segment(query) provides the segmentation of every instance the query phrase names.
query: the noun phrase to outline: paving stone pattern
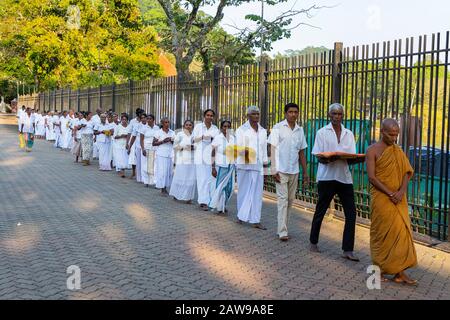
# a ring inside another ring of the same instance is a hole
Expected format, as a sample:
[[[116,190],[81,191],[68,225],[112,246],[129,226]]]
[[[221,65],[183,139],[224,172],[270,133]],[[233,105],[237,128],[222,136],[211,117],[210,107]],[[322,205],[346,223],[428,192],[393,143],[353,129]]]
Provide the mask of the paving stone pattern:
[[[264,231],[235,223],[236,196],[230,204],[230,212],[226,217],[199,210],[196,205],[187,205],[162,196],[158,190],[147,188],[133,180],[120,178],[112,172],[99,172],[96,161],[88,167],[73,163],[73,158],[68,152],[53,148],[51,143],[38,139],[31,153],[19,150],[16,126],[0,125],[0,299],[450,299],[450,254],[420,245],[416,246],[420,265],[411,271],[411,275],[420,281],[418,288],[383,282],[381,290],[369,290],[366,285],[367,267],[371,264],[369,248],[369,229],[356,227],[356,252],[362,260],[359,264],[340,258],[343,222],[332,219],[324,220],[319,244],[323,252],[317,255],[308,251],[308,239],[312,214],[295,209],[289,223],[291,240],[285,243],[276,238],[276,202],[264,199],[262,221],[269,229]],[[81,271],[81,290],[67,289],[67,267],[77,265]]]

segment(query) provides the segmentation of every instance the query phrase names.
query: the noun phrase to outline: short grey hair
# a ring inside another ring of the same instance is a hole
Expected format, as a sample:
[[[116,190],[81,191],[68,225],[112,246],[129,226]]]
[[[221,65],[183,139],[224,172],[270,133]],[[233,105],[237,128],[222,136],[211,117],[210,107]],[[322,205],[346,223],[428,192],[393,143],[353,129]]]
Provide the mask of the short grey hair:
[[[344,114],[345,109],[343,105],[339,103],[334,103],[330,105],[328,111],[330,113],[335,110],[341,110]]]
[[[260,113],[260,111],[259,107],[258,107],[254,105],[250,106],[247,109],[247,115],[252,113],[255,112]]]

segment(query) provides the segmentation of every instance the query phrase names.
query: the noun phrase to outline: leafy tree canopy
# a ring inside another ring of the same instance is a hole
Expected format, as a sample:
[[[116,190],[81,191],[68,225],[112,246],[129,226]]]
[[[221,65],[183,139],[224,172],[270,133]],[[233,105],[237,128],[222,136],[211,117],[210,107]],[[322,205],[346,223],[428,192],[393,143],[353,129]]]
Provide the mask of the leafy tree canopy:
[[[40,91],[50,88],[71,86],[73,88],[121,82],[131,79],[138,80],[161,75],[161,70],[158,61],[157,34],[152,26],[144,25],[142,19],[137,0],[2,0],[0,7],[0,75],[11,80],[35,84]]]

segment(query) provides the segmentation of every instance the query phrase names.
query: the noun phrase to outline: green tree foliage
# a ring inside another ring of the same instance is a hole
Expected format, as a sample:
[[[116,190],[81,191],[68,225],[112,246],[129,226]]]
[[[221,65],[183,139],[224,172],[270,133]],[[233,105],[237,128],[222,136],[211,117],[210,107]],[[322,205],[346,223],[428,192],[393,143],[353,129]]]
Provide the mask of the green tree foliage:
[[[162,75],[158,61],[157,34],[152,27],[143,24],[137,0],[20,0],[2,0],[0,7],[0,71],[10,79],[34,83],[40,91],[50,88],[71,86],[73,88],[123,82],[129,79],[138,80]]]
[[[237,37],[223,38],[223,31],[218,27],[224,16],[224,8],[252,2],[259,2],[256,0],[157,0],[163,10],[167,27],[164,29],[168,35],[163,42],[175,56],[177,73],[182,77],[188,76],[189,67],[194,59],[203,54],[202,58],[207,67],[212,63],[207,60],[213,56],[218,56],[221,63],[227,62],[227,57],[237,58],[242,49],[256,48],[262,46],[265,51],[270,50],[272,43],[283,38],[290,37],[292,29],[299,25],[292,26],[293,19],[301,15],[320,8],[315,5],[303,10],[296,10],[292,9],[279,15],[273,20],[269,21],[256,14],[247,14],[246,19],[254,23],[255,28],[243,28],[237,27]],[[222,38],[218,40],[224,40],[231,45],[231,54],[224,55],[229,50],[222,50],[221,57],[216,54],[221,51],[207,43],[217,45],[217,36]],[[273,7],[288,0],[265,0],[267,7]],[[208,7],[215,7],[215,13],[211,16],[204,14],[201,8]],[[149,5],[153,10],[157,7],[153,5]],[[245,58],[249,58],[248,54],[244,54]]]
[[[245,43],[240,39],[228,33],[220,26],[217,25],[206,35],[205,41],[201,45],[193,60],[200,62],[204,71],[211,70],[214,65],[219,66],[229,65],[230,66],[247,64],[255,61],[255,55],[250,45]],[[168,52],[172,52],[172,43],[171,39],[172,35],[169,22],[163,9],[157,0],[139,0],[141,10],[144,22],[147,25],[153,26],[157,31],[160,38],[160,45]],[[199,10],[197,17],[197,21],[193,26],[191,30],[193,38],[199,37],[203,27],[210,21],[212,17]],[[187,10],[182,6],[173,6],[179,22],[182,23],[188,14]]]
[[[297,50],[289,49],[284,51],[284,53],[277,53],[275,56],[276,59],[282,58],[299,56],[304,55],[327,52],[333,50],[327,48],[323,46],[317,47],[311,46],[309,46],[303,49],[299,50]]]

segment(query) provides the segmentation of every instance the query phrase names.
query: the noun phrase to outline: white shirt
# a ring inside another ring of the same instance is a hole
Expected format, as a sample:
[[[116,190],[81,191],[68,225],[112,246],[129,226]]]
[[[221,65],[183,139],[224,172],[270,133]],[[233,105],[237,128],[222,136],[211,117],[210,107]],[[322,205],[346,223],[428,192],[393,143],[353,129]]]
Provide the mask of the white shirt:
[[[93,134],[94,132],[94,124],[92,120],[92,119],[88,121],[84,117],[81,121],[80,119],[79,125],[83,125],[82,124],[86,125],[85,127],[81,128],[81,134]]]
[[[44,120],[42,115],[38,113],[36,114],[35,115],[35,124],[36,126],[40,125],[39,126],[43,125],[43,120]]]
[[[152,128],[148,125],[141,125],[139,133],[144,136],[144,149],[147,150],[157,150],[155,149],[157,148],[152,145],[155,134],[161,129],[156,125],[155,124]],[[136,141],[140,146],[140,140]]]
[[[72,118],[70,118],[69,123],[69,127],[72,131],[74,129],[74,125],[75,126],[78,124],[79,120],[79,118],[78,117],[74,118],[76,117]]]
[[[96,114],[93,116],[92,116],[91,120],[92,120],[94,124],[100,124],[101,122],[100,116]]]
[[[245,156],[239,154],[236,161],[238,169],[246,170],[261,171],[263,170],[263,164],[268,162],[267,149],[267,132],[258,122],[258,130],[257,132],[253,129],[248,121],[236,130],[236,145],[243,147],[248,147],[254,149],[256,153],[256,158],[253,163],[245,164]]]
[[[21,125],[21,121],[23,117],[26,113],[26,111],[21,109],[18,109],[17,117],[18,119],[18,124]]]
[[[228,167],[228,165],[233,164],[234,164],[234,160],[232,159],[227,159],[225,152],[228,145],[234,145],[236,144],[236,140],[234,136],[233,135],[229,135],[229,142],[226,138],[222,132],[220,134],[215,137],[212,143],[212,146],[216,149],[215,156],[215,162],[216,166],[221,167]]]
[[[114,138],[115,136],[128,135],[130,132],[130,125],[127,125],[127,127],[123,127],[122,124],[119,124],[114,131]],[[120,139],[114,139],[114,145],[117,147],[124,149],[126,148],[127,140],[122,138]]]
[[[52,122],[54,125],[55,133],[56,131],[59,135],[60,131],[61,133],[60,128],[60,119],[58,115],[54,115],[52,118]]]
[[[106,124],[99,123],[101,124],[95,124],[94,129],[95,130],[100,132],[109,130],[113,129],[113,126],[110,124],[104,123]],[[111,136],[107,136],[103,133],[97,134],[96,141],[102,143],[106,143],[111,142]]]
[[[68,127],[67,127],[69,123],[69,119],[67,117],[61,116],[60,118],[61,132],[64,133],[67,131]]]
[[[128,125],[130,128],[130,133],[132,136],[136,136],[137,134],[137,128],[142,124],[134,118],[135,119],[132,119]]]
[[[194,156],[194,151],[190,149],[193,144],[192,134],[189,135],[183,130],[176,134],[174,142],[174,147],[177,151],[176,156],[176,164],[193,164]]]
[[[274,126],[268,139],[268,143],[275,147],[274,162],[274,173],[279,172],[287,174],[295,174],[299,173],[299,151],[307,148],[307,145],[303,128],[295,124],[293,131],[286,120],[284,120]]]
[[[340,143],[338,143],[337,137],[331,123],[322,128],[317,132],[314,145],[312,152],[313,155],[323,152],[337,152],[356,153],[356,146],[353,133],[341,124],[342,131],[341,132]],[[352,184],[353,182],[351,173],[348,164],[346,160],[338,160],[334,162],[326,164],[318,164],[317,181],[332,181],[334,180],[346,184]]]
[[[20,122],[21,126],[23,123],[23,132],[26,133],[34,133],[34,129],[33,126],[35,119],[34,113],[29,116],[26,112],[21,116]]]
[[[72,120],[71,124],[73,129],[71,130],[74,130],[76,126],[78,126],[80,122],[80,119],[78,118],[76,118]],[[76,137],[77,139],[81,139],[81,134],[80,130],[77,130],[76,133]]]
[[[210,128],[208,129],[204,122],[198,124],[194,127],[192,135],[194,140],[195,140],[203,136],[207,136],[211,137],[202,140],[195,143],[195,147],[194,158],[195,164],[211,164],[211,144],[214,137],[220,133],[219,129],[215,125],[211,124]]]
[[[172,143],[168,142],[170,143],[165,143],[160,145],[156,147],[156,156],[158,156],[167,158],[172,157],[173,147]],[[158,130],[154,137],[155,139],[156,137],[157,141],[161,141],[168,137],[172,138],[176,137],[174,131],[170,129],[167,133],[162,129],[161,129],[159,130]]]

